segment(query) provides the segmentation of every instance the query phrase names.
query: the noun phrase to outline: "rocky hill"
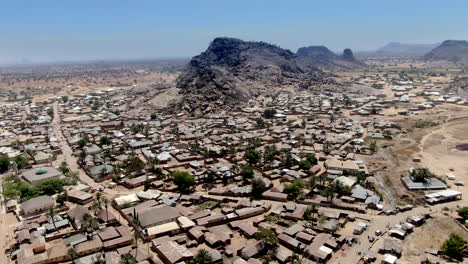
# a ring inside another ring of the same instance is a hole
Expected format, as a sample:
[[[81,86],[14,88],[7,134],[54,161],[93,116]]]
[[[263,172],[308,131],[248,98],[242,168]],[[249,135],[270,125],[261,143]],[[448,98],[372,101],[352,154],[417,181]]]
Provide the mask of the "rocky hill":
[[[239,103],[245,102],[262,91],[271,91],[276,88],[299,88],[306,89],[310,87],[330,82],[326,74],[314,67],[303,66],[297,63],[296,55],[289,51],[264,42],[249,42],[231,38],[215,38],[206,51],[192,58],[186,68],[177,79],[177,86],[184,98],[177,105],[187,111],[196,111],[207,112],[220,107],[226,108],[239,107]]]
[[[425,61],[431,63],[444,61],[449,62],[457,66],[468,67],[468,41],[462,40],[445,40],[442,44],[435,48],[421,58]]]
[[[468,77],[464,77],[462,78],[455,78],[452,82],[449,87],[445,89],[445,92],[448,93],[452,93],[455,95],[468,99]]]
[[[360,61],[355,58],[351,49],[345,49],[342,55],[338,55],[334,53],[324,46],[312,46],[306,47],[299,48],[296,54],[298,58],[298,63],[303,66],[309,67],[312,66],[326,69],[334,71],[350,70],[367,67],[364,63]]]

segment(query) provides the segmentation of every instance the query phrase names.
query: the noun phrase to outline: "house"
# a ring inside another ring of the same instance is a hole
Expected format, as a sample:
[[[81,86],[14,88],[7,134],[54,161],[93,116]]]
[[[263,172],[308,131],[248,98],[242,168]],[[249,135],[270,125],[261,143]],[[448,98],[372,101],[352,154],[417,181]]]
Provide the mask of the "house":
[[[334,182],[340,182],[343,186],[351,188],[357,183],[356,179],[354,177],[340,176],[335,179]],[[357,166],[357,165],[355,162],[354,164]]]
[[[264,244],[260,241],[256,241],[256,242],[250,245],[248,245],[244,247],[239,250],[238,255],[242,257],[243,259],[247,259],[248,260],[255,257],[259,255],[264,248]]]
[[[133,236],[130,231],[126,226],[119,226],[114,229],[117,231],[119,235],[118,237],[112,236],[112,239],[104,241],[103,243],[103,247],[105,250],[109,250],[122,247],[125,246],[131,245],[133,241]]]
[[[55,206],[55,201],[53,197],[49,196],[40,196],[28,200],[22,203],[21,206],[21,214],[25,216],[28,216],[41,213],[48,210],[48,209],[56,207]]]
[[[64,177],[62,173],[56,169],[52,167],[39,167],[41,168],[36,168],[25,171],[22,174],[23,179],[28,182],[32,184],[38,183],[45,180],[52,179],[61,179]]]
[[[92,240],[88,240],[88,241],[81,243],[75,246],[75,249],[80,257],[81,256],[92,254],[101,251],[103,244],[99,237],[95,236]]]
[[[267,191],[262,194],[262,197],[265,199],[280,201],[287,201],[287,199],[288,195],[284,193],[268,191]]]
[[[329,240],[333,238],[330,234],[322,233],[316,236],[316,237],[310,245],[305,248],[306,252],[310,255],[312,259],[318,262],[325,262],[330,258],[333,251],[333,250],[326,245]]]
[[[122,205],[127,204],[134,204],[138,202],[139,200],[138,196],[135,194],[127,194],[129,195],[125,195],[115,198],[114,200],[117,206],[121,207]]]
[[[128,188],[135,188],[141,186],[145,184],[145,182],[150,181],[149,177],[144,175],[145,176],[141,176],[133,178],[125,178],[122,180],[122,184],[126,186]],[[150,180],[154,180],[154,178]]]
[[[435,193],[427,194],[425,197],[426,201],[431,204],[446,202],[455,200],[462,199],[462,193],[454,190],[448,189],[449,190],[440,191]]]
[[[193,258],[193,254],[184,246],[177,243],[173,241],[166,241],[160,245],[155,248],[156,251],[160,259],[166,264],[173,264],[186,261],[191,259]]]
[[[281,263],[289,263],[290,260],[294,252],[282,246],[279,246],[275,252],[275,258]]]
[[[101,165],[100,165],[92,167],[89,171],[90,175],[94,177],[99,177],[103,175],[108,175],[112,174],[114,168],[110,165],[105,164]]]
[[[68,199],[69,201],[77,203],[83,205],[89,203],[93,200],[93,196],[90,194],[89,193],[77,190],[72,190],[67,193]]]
[[[175,234],[179,232],[180,230],[180,228],[177,222],[168,222],[170,223],[166,223],[154,226],[147,228],[147,234],[149,238],[153,238],[166,234]]]
[[[427,180],[424,182],[414,181],[411,177],[407,176],[405,176],[400,178],[400,179],[403,184],[407,189],[412,191],[419,190],[431,190],[446,189],[447,185],[443,182],[440,180],[436,178],[431,178]]]
[[[384,242],[380,249],[379,248],[379,253],[384,254],[385,254],[389,253],[397,256],[401,256],[402,250],[402,241],[399,240],[394,238],[384,238]]]
[[[53,156],[52,154],[43,152],[44,151],[39,151],[33,157],[36,164],[44,164],[50,162],[52,160]]]
[[[96,146],[92,146],[88,147],[84,147],[83,149],[85,154],[88,155],[94,155],[99,153],[103,150],[100,147]]]
[[[140,222],[142,227],[147,228],[167,223],[172,222],[177,220],[177,218],[181,216],[178,210],[173,207],[169,206],[165,206],[161,207],[153,207],[149,209],[142,212],[137,212]]]
[[[75,229],[80,229],[81,227],[83,216],[86,214],[90,214],[90,212],[83,207],[81,206],[76,206],[68,211],[67,214],[67,215]]]
[[[395,264],[398,258],[397,257],[390,254],[385,254],[382,260],[382,264]]]

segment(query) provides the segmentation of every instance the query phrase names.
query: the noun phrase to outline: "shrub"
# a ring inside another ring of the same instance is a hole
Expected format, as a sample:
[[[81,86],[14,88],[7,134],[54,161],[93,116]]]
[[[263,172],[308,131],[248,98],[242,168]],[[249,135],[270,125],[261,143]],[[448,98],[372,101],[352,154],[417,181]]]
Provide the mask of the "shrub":
[[[172,173],[172,176],[174,184],[177,185],[178,189],[182,192],[184,192],[188,190],[193,186],[195,185],[195,180],[194,176],[187,172],[183,171],[176,171]]]

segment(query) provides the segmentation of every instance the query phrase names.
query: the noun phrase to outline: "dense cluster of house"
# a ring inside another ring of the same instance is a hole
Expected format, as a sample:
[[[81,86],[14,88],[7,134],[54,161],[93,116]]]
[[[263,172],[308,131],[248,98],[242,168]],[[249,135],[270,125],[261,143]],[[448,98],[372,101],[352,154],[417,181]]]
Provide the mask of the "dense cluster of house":
[[[57,203],[58,196],[40,196],[24,201],[8,200],[7,209],[16,213],[20,222],[8,249],[11,258],[21,264],[59,263],[72,260],[76,263],[89,263],[100,260],[110,263],[119,263],[122,255],[129,255],[141,263],[183,263],[195,258],[199,249],[207,249],[214,263],[259,263],[271,249],[257,234],[262,230],[270,230],[277,239],[272,257],[279,263],[289,263],[295,258],[303,259],[304,263],[325,263],[346,243],[351,242],[364,231],[369,222],[355,216],[366,213],[368,209],[387,212],[376,186],[376,180],[369,171],[362,156],[374,153],[368,139],[389,139],[400,130],[395,124],[381,120],[365,121],[342,117],[339,109],[355,109],[355,114],[368,115],[388,104],[381,97],[359,97],[355,95],[324,94],[314,97],[281,93],[256,105],[232,113],[207,115],[203,118],[157,113],[136,114],[129,110],[128,99],[117,91],[108,90],[69,98],[55,97],[44,103],[17,103],[0,107],[1,153],[12,158],[24,154],[31,165],[14,173],[20,180],[34,185],[47,180],[68,178],[52,163],[62,150],[51,123],[53,116],[52,103],[58,104],[63,136],[71,148],[81,170],[103,187],[100,191],[83,184],[66,186],[66,202]],[[170,175],[180,170],[194,175],[196,185],[189,194],[179,192]],[[402,182],[409,190],[421,188],[437,190],[446,188],[443,182],[433,178],[432,185],[415,183],[411,177],[403,177]],[[418,220],[416,216],[389,230],[390,236],[404,238]],[[459,194],[447,190],[425,196],[430,204],[459,198]],[[390,263],[397,251],[392,240],[386,238],[385,247],[381,252]],[[295,195],[285,190],[287,185],[301,183],[300,195]],[[253,179],[261,181],[264,187],[261,194],[254,197]],[[246,179],[242,168],[249,163],[253,169],[252,179]],[[342,193],[325,194],[328,186],[340,186]],[[352,225],[354,234],[344,235],[336,231]],[[255,150],[258,156],[254,162],[246,157],[246,152]],[[112,198],[105,202],[97,197],[112,194]],[[265,109],[275,109],[273,116],[266,116]]]
[[[55,156],[60,153],[60,149],[53,131],[50,124],[52,118],[51,114],[51,105],[47,103],[37,103],[19,102],[14,104],[6,104],[0,106],[0,155],[6,155],[11,158],[21,155],[25,156],[35,164],[46,164],[52,162]]]
[[[394,107],[396,105],[401,106],[397,114],[406,115],[410,112],[414,112],[433,108],[437,105],[444,103],[462,105],[467,105],[468,101],[461,97],[451,93],[444,93],[439,90],[447,87],[451,81],[444,81],[438,80],[432,81],[428,78],[423,77],[415,78],[397,74],[369,74],[361,76],[360,82],[364,84],[371,84],[375,88],[382,90],[387,86],[391,89],[391,95],[382,91],[372,96],[360,98],[356,100],[359,107],[352,112],[362,116],[374,115],[379,113],[386,108]]]

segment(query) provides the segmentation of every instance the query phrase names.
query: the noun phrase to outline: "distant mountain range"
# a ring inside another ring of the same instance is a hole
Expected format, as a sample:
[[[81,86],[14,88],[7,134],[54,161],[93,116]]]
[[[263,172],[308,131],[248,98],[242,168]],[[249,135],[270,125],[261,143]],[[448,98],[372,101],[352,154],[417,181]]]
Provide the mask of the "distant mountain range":
[[[334,53],[325,46],[311,46],[299,48],[296,53],[299,64],[305,66],[312,66],[326,69],[334,71],[349,70],[366,67],[366,64],[356,59],[351,49],[345,49],[342,55],[338,55]]]
[[[373,56],[377,57],[384,56],[407,57],[419,57],[424,55],[429,52],[433,49],[440,45],[440,43],[430,44],[408,44],[396,42],[390,42],[384,46],[374,51],[364,51],[358,52],[358,56]]]
[[[456,66],[468,67],[468,41],[462,40],[447,40],[423,56],[421,59],[429,63],[448,62],[452,63]]]
[[[379,54],[387,55],[417,56],[421,56],[425,54],[439,45],[439,43],[431,44],[407,44],[396,42],[391,42],[377,50],[376,53]]]

